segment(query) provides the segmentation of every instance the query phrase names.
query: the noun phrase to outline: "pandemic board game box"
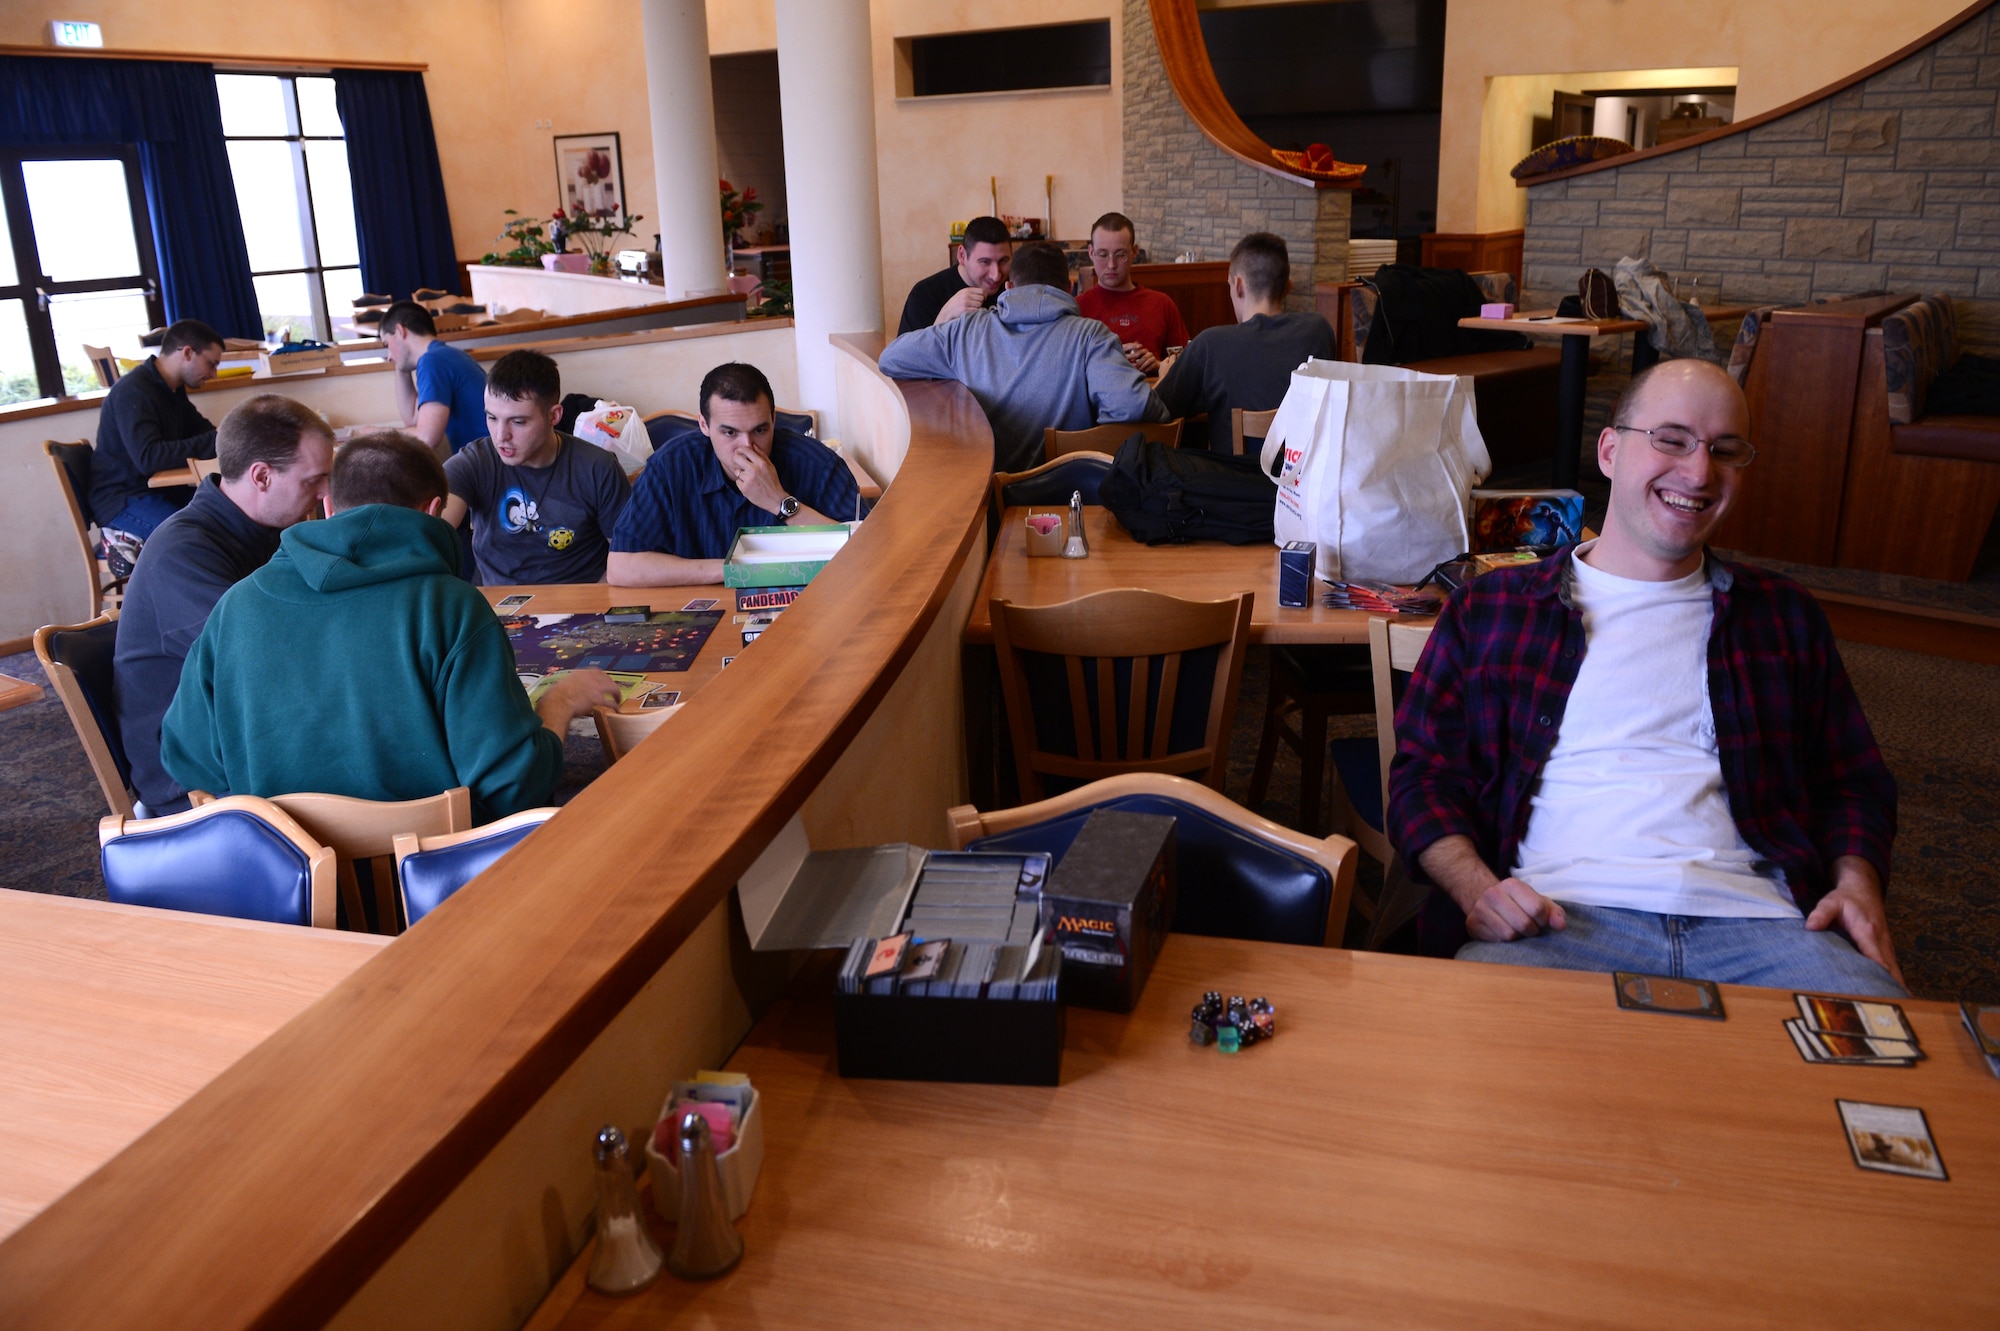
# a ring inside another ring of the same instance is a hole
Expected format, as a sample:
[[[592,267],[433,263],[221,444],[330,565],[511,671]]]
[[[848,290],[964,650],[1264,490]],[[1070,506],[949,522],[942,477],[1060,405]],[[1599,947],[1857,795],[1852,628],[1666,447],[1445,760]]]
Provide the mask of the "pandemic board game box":
[[[1169,816],[1100,809],[1092,812],[1052,874],[1042,897],[1042,925],[1061,948],[1064,966],[1062,998],[1066,1003],[1125,1012],[1135,1007],[1174,917],[1177,892],[1177,841],[1175,820]]]
[[[724,582],[729,588],[798,586],[808,583],[849,540],[853,528],[844,523],[789,526],[739,528],[724,561]]]

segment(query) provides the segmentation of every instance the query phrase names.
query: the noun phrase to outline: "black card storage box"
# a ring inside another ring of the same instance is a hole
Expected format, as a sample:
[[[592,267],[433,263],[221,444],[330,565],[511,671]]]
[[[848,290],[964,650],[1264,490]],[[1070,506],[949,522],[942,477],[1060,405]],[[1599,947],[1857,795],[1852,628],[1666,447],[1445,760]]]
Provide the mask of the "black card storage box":
[[[836,992],[833,997],[839,1074],[845,1077],[1035,1085],[1059,1085],[1065,1026],[1061,997],[1042,1002],[1003,998]],[[925,866],[932,857],[956,859],[969,853],[936,853],[905,844],[810,852],[801,823],[795,819],[738,883],[745,928],[754,951],[846,949],[857,938],[879,939],[895,934],[909,908]],[[1044,868],[1023,871],[1023,880],[1046,877],[1046,857],[976,854],[979,859],[1041,860]],[[1058,995],[1066,981],[1066,971],[1057,980]]]
[[[1043,892],[1042,923],[1063,950],[1062,997],[1067,1003],[1129,1013],[1135,1007],[1174,917],[1177,888],[1176,820],[1170,816],[1101,809],[1091,812]]]

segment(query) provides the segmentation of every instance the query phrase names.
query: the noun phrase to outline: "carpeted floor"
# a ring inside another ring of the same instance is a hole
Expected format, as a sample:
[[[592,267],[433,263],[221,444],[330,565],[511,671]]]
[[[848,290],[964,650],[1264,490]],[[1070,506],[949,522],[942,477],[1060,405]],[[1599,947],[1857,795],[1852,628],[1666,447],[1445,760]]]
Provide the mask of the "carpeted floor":
[[[2000,669],[1850,643],[1842,652],[1899,785],[1901,830],[1889,907],[1894,935],[1912,991],[1926,998],[2000,1001],[2000,818],[1992,799],[2000,780]],[[102,897],[96,850],[96,826],[105,806],[60,703],[53,696],[0,715],[0,738],[9,759],[0,769],[0,887]],[[1258,648],[1250,653],[1232,745],[1227,793],[1245,802],[1265,708],[1266,656]],[[1289,825],[1297,824],[1297,760],[1281,748],[1270,793],[1257,812]],[[601,750],[594,738],[571,736],[560,803],[604,769]],[[31,654],[0,659],[0,673],[41,681],[43,675]],[[1372,721],[1356,718],[1335,721],[1343,734],[1372,734]],[[1364,883],[1375,876],[1364,856]]]

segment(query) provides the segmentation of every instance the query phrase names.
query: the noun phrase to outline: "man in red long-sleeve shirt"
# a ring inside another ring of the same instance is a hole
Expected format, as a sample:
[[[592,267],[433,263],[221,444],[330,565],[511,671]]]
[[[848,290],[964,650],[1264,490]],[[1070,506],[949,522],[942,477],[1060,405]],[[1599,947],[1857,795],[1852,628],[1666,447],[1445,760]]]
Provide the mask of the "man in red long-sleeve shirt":
[[[1106,324],[1118,336],[1129,360],[1143,374],[1153,374],[1170,348],[1184,347],[1190,339],[1176,303],[1165,293],[1136,286],[1129,273],[1136,253],[1135,227],[1127,216],[1114,212],[1099,217],[1090,231],[1090,255],[1097,284],[1077,297],[1080,314]]]

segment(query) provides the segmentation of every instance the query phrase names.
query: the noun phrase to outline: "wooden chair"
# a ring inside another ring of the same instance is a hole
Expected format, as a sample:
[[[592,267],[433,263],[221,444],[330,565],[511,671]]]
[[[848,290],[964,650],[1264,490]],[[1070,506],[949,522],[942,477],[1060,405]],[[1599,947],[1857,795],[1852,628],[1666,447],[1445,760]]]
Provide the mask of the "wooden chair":
[[[993,849],[1066,848],[1075,831],[1064,823],[1103,806],[1177,816],[1181,904],[1174,925],[1180,931],[1214,932],[1196,926],[1222,924],[1225,935],[1337,947],[1342,942],[1355,879],[1356,847],[1347,837],[1314,837],[1263,819],[1206,786],[1179,777],[1149,773],[1130,773],[1100,780],[1046,800],[983,814],[968,804],[947,811],[950,847],[957,851],[988,837],[1018,844],[989,846]],[[1270,863],[1279,856],[1294,856],[1325,872],[1325,904],[1308,903],[1298,876]],[[1029,844],[1036,828],[1046,828],[1049,846]]]
[[[93,457],[92,446],[86,441],[51,441],[43,442],[44,453],[49,457],[70,512],[76,532],[80,557],[75,578],[79,590],[87,601],[92,617],[104,612],[106,598],[122,591],[124,580],[112,577],[108,564],[98,559],[90,532],[94,520],[88,508],[88,495]]]
[[[1184,421],[1178,419],[1162,423],[1148,422],[1108,423],[1077,431],[1064,431],[1051,427],[1044,428],[1045,460],[1053,460],[1070,453],[1081,451],[1112,453],[1134,432],[1140,432],[1149,440],[1170,447],[1178,447]]]
[[[472,827],[470,793],[467,787],[458,787],[427,798],[398,802],[385,802],[321,793],[299,793],[275,796],[270,799],[337,855],[339,887],[350,930],[368,931],[368,920],[361,897],[359,863],[367,862],[377,912],[375,933],[399,934],[402,926],[394,872],[394,838],[403,832],[423,836],[465,831]]]
[[[117,813],[100,820],[101,865],[109,899],[116,903],[330,929],[336,924],[337,856],[273,803],[252,796],[230,796],[169,816],[144,820]]]
[[[657,729],[666,720],[680,711],[685,704],[677,703],[671,706],[627,714],[607,706],[594,707],[592,714],[608,763],[617,762]]]
[[[1277,413],[1277,409],[1265,411],[1248,411],[1235,407],[1232,411],[1232,430],[1233,454],[1240,456],[1244,454],[1246,437],[1261,440],[1267,436],[1272,422]]]
[[[1407,676],[1415,667],[1434,627],[1431,621],[1409,624],[1374,615],[1368,622],[1377,732],[1374,740],[1335,740],[1332,757],[1341,782],[1336,798],[1337,824],[1375,860],[1387,866],[1394,853],[1385,831],[1389,768],[1397,748],[1394,726],[1397,675]],[[1361,902],[1363,914],[1373,918],[1373,903]]]
[[[820,415],[815,409],[774,407],[775,423],[781,428],[786,428],[815,439],[820,439]]]
[[[1248,795],[1249,805],[1260,805],[1267,794],[1277,748],[1281,744],[1294,750],[1300,761],[1299,827],[1309,833],[1319,833],[1330,716],[1370,713],[1374,706],[1367,659],[1347,660],[1358,652],[1348,646],[1275,645],[1270,649],[1266,715]],[[1287,723],[1294,713],[1299,717],[1296,731]]]
[[[96,374],[101,387],[107,389],[113,386],[120,377],[120,371],[116,357],[110,348],[83,344],[82,349]]]
[[[1194,775],[1217,790],[1223,786],[1229,734],[1237,704],[1255,594],[1199,603],[1139,589],[1115,589],[1052,606],[1028,607],[997,598],[990,603],[995,647],[1023,803],[1044,799],[1043,776],[1089,781],[1131,771]],[[1205,698],[1184,705],[1179,684],[1192,656],[1196,677],[1205,665],[1213,674]],[[1034,678],[1044,681],[1045,710],[1036,710]],[[1121,676],[1127,703],[1118,705]]]
[[[1092,451],[1072,451],[1025,471],[1012,473],[996,472],[991,480],[994,509],[999,512],[1016,505],[1067,505],[1071,492],[1083,490],[1085,504],[1098,504],[1098,485],[1115,463],[1111,455]]]
[[[642,416],[642,422],[646,427],[650,441],[656,450],[671,440],[689,432],[699,432],[698,419],[692,414],[676,410],[661,410]]]
[[[209,476],[220,476],[220,465],[218,459],[187,458],[187,465],[194,478],[194,482],[198,486],[205,482]]]
[[[33,650],[70,719],[112,815],[131,818],[135,800],[129,788],[129,771],[119,736],[112,691],[112,666],[118,612],[114,610],[79,625],[53,625],[40,627],[33,636]]]
[[[392,843],[400,898],[407,927],[412,927],[431,911],[516,846],[558,811],[554,806],[522,811],[469,831],[423,836],[410,832],[396,834]]]

